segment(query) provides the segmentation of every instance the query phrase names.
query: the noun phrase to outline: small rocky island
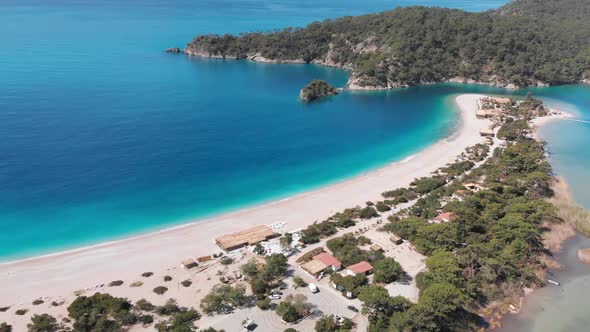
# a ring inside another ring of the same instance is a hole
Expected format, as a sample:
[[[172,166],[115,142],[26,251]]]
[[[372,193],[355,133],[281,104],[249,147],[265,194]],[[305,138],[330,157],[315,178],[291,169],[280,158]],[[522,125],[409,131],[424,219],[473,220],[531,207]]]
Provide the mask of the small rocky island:
[[[326,82],[322,80],[314,80],[302,89],[300,93],[300,100],[304,102],[310,102],[326,96],[338,95],[338,90]]]

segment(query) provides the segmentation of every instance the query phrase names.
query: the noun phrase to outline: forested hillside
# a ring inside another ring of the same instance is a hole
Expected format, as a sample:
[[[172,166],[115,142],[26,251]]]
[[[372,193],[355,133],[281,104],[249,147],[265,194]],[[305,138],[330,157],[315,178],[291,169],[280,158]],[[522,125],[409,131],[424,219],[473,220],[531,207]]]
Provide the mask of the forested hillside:
[[[185,49],[185,53],[200,56],[244,59],[259,61],[317,63],[351,69],[353,73],[348,87],[360,89],[377,89],[447,81],[478,82],[501,86],[555,85],[579,82],[590,77],[590,0],[518,0],[495,11],[476,13],[440,8],[416,7],[399,8],[382,13],[315,22],[304,28],[289,28],[276,32],[243,34],[239,36],[227,35],[206,35],[196,37]]]

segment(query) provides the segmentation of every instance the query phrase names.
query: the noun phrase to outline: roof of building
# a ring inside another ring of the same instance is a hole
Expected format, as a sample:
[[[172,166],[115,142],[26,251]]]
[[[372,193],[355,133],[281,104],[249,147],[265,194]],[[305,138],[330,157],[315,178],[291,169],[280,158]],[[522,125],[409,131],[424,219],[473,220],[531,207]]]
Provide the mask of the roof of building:
[[[352,266],[347,267],[348,270],[356,274],[365,273],[371,271],[373,268],[371,264],[365,261],[363,261],[356,264],[350,265]]]
[[[340,261],[330,254],[325,252],[323,252],[313,257],[313,260],[317,260],[322,262],[323,263],[328,266],[341,266],[342,264]]]
[[[249,245],[253,245],[273,237],[277,234],[267,226],[263,225],[253,227],[239,232],[219,237],[216,239],[216,243],[221,247],[226,250],[234,248],[241,246]]]
[[[328,265],[327,265],[322,262],[318,260],[312,259],[312,260],[302,265],[301,266],[302,269],[313,275],[314,275],[328,268]]]
[[[383,250],[381,246],[377,244],[372,244],[370,247],[371,250],[374,251],[381,251]]]
[[[447,212],[440,214],[433,219],[440,222],[451,222],[455,220],[456,220],[457,216],[452,212]]]
[[[512,99],[506,98],[495,97],[491,99],[494,101],[500,103],[510,103]]]

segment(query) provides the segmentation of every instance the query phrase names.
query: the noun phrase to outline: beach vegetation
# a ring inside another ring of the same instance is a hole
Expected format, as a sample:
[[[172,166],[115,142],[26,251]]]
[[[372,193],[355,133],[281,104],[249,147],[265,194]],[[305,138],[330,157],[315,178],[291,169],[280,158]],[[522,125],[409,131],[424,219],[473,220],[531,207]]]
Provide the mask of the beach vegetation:
[[[331,282],[346,296],[348,292],[353,298],[357,297],[361,287],[368,283],[368,279],[364,274],[360,274],[355,276],[349,276],[351,275],[344,276],[338,273],[333,273],[330,278]]]
[[[385,203],[381,201],[379,201],[375,206],[375,207],[379,213],[380,211],[381,213],[386,212],[391,210],[391,207]]]
[[[389,283],[401,280],[405,276],[405,272],[400,264],[391,257],[386,257],[382,259],[377,261],[373,265],[373,275],[374,273],[373,281],[377,283]]]
[[[384,228],[411,242],[418,251],[428,256],[426,260],[426,270],[415,278],[420,291],[419,304],[406,306],[391,312],[391,319],[385,319],[380,315],[370,315],[372,329],[401,331],[446,330],[469,330],[477,327],[481,319],[476,313],[490,303],[508,298],[523,296],[522,287],[534,287],[544,284],[543,273],[546,268],[542,260],[545,251],[542,241],[542,234],[549,224],[562,222],[556,207],[546,200],[552,196],[552,170],[545,158],[544,144],[529,138],[530,128],[527,120],[534,107],[519,108],[520,103],[514,103],[516,119],[504,119],[505,136],[512,141],[505,147],[496,149],[488,159],[478,168],[470,169],[464,181],[479,181],[483,188],[464,197],[462,201],[452,201],[441,208],[440,201],[461,187],[460,183],[454,182],[445,187],[437,188],[421,197],[414,206],[403,214],[399,214]],[[455,221],[440,224],[428,223],[428,219],[442,211],[455,213]],[[375,311],[370,304],[376,292],[369,298],[362,288],[358,295],[368,310]],[[379,290],[381,298],[385,299],[385,292]],[[373,265],[377,276],[378,262]]]
[[[337,228],[333,222],[327,220],[322,222],[318,223],[317,222],[309,226],[301,231],[302,235],[300,240],[305,244],[311,244],[316,243],[320,241],[320,239],[328,237],[333,235],[337,232]]]
[[[252,292],[260,299],[264,298],[269,290],[280,285],[282,282],[282,278],[285,274],[289,266],[286,257],[281,254],[273,254],[266,257],[264,264],[257,264],[256,260],[251,260],[242,266],[242,271],[244,275],[248,276]]]
[[[266,297],[265,298],[256,302],[256,306],[262,310],[266,310],[270,309],[271,305],[271,301],[270,298]]]
[[[284,332],[297,332],[299,331],[293,328],[288,328],[283,331]]]
[[[1,324],[0,322],[0,332],[12,332],[12,326],[7,324],[6,322],[2,322]]]
[[[441,176],[434,176],[430,177],[424,177],[416,179],[411,183],[412,188],[416,193],[421,194],[426,194],[445,185],[447,181],[445,177]]]
[[[36,305],[34,306],[42,304],[45,302],[41,299],[37,299],[33,301],[32,304],[32,305]]]
[[[139,287],[140,287],[144,284],[143,283],[142,281],[136,281],[132,283],[131,282],[130,287],[134,288]]]
[[[48,314],[42,314],[40,315],[33,315],[31,318],[31,322],[27,324],[27,328],[29,332],[55,332],[61,329],[55,317]]]
[[[293,235],[290,233],[285,233],[279,240],[282,247],[286,249],[290,249],[293,241]]]
[[[183,309],[175,313],[166,321],[159,322],[155,325],[156,329],[160,332],[182,332],[195,331],[194,321],[200,319],[200,315],[198,311],[191,309],[181,308]]]
[[[182,286],[186,287],[190,287],[192,285],[192,281],[190,279],[186,279],[187,280],[183,280],[181,283]]]
[[[221,257],[220,263],[223,265],[229,265],[233,263],[235,261],[230,257],[223,257],[222,259]]]
[[[121,280],[114,280],[116,281],[112,281],[107,285],[110,287],[117,287],[122,285],[125,283]]]
[[[145,272],[141,274],[141,276],[147,278],[151,277],[154,273],[152,272]]]
[[[150,312],[155,310],[156,308],[152,303],[145,299],[141,299],[137,301],[136,301],[133,307],[133,309],[140,311],[145,311]]]
[[[356,237],[351,233],[347,233],[340,237],[333,238],[327,241],[326,245],[333,255],[346,266],[358,263],[362,261],[368,261],[373,262],[383,258],[383,253],[364,250],[358,247],[371,244],[371,240],[363,236]]]
[[[6,306],[4,307],[0,307],[0,312],[5,312],[9,310],[10,308],[10,306]]]
[[[281,318],[284,322],[291,323],[298,321],[308,315],[311,311],[313,307],[312,303],[307,302],[307,298],[304,294],[299,294],[291,295],[291,294],[286,297],[284,301],[280,302],[275,311]]]
[[[156,307],[155,311],[158,315],[163,316],[170,316],[174,314],[183,310],[183,308],[179,307],[175,299],[171,298],[167,300],[165,304],[160,306]]]
[[[97,293],[91,296],[80,296],[73,301],[67,309],[69,317],[74,321],[73,326],[74,331],[94,331],[98,330],[113,331],[119,330],[123,326],[137,324],[137,316],[131,311],[132,305],[127,299],[114,297],[108,294]]]
[[[215,313],[221,313],[224,308],[229,306],[234,307],[240,307],[244,305],[247,299],[245,295],[246,289],[242,286],[237,286],[233,287],[229,285],[216,285],[202,300],[200,306],[206,314]]]
[[[292,278],[295,285],[295,288],[299,288],[306,287],[308,285],[303,278],[299,277],[300,276],[296,276]]]
[[[15,311],[16,316],[17,315],[20,315],[21,316],[26,314],[29,310],[27,309],[19,309]]]
[[[140,315],[138,318],[139,322],[144,325],[149,325],[153,323],[154,321],[154,319],[152,315]]]
[[[359,217],[362,219],[370,219],[379,215],[376,209],[372,206],[366,206],[359,211]]]
[[[165,276],[163,277],[165,278],[163,278],[165,282],[168,282],[173,280],[173,278],[171,276],[167,275]]]
[[[334,315],[329,315],[327,316],[325,315],[316,321],[315,328],[315,332],[344,332],[351,331],[353,327],[353,324],[351,320],[347,318],[343,319],[342,323],[337,322]]]
[[[153,292],[159,295],[162,295],[168,291],[168,288],[164,286],[158,286],[153,289]]]

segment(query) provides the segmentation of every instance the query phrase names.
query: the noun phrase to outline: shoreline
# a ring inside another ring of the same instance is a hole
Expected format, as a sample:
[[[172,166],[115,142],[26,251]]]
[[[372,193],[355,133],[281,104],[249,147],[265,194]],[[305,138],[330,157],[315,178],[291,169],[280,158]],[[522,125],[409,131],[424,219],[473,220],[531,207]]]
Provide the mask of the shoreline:
[[[355,92],[372,91],[384,91],[403,88],[408,88],[414,86],[428,85],[449,83],[468,84],[487,86],[505,89],[511,91],[537,87],[543,87],[558,86],[539,81],[534,84],[526,86],[519,86],[515,84],[500,80],[494,81],[484,81],[463,77],[452,77],[436,82],[421,82],[415,85],[409,85],[396,82],[392,82],[385,86],[366,86],[357,84],[361,77],[356,76],[352,64],[348,64],[344,65],[325,60],[317,59],[307,62],[302,59],[288,60],[280,60],[265,58],[259,53],[248,54],[245,58],[238,58],[235,56],[213,55],[209,53],[189,51],[188,48],[182,49],[174,47],[166,50],[164,52],[176,54],[181,54],[190,57],[197,57],[207,59],[211,59],[235,61],[248,61],[260,64],[313,64],[328,67],[336,68],[350,72],[350,75],[345,86],[341,89]],[[567,83],[562,85],[585,84],[590,84],[590,79],[581,79],[580,81]],[[179,51],[169,51],[174,49]]]
[[[209,218],[198,220],[159,231],[76,249],[9,262],[0,263],[0,282],[3,286],[1,306],[11,305],[43,296],[61,296],[92,285],[107,283],[113,280],[134,278],[144,270],[161,270],[177,265],[185,258],[212,254],[221,251],[213,241],[215,237],[259,225],[270,224],[276,221],[288,222],[281,232],[297,230],[324,219],[341,210],[361,204],[366,201],[381,199],[381,192],[405,186],[418,177],[427,176],[432,171],[454,160],[467,147],[484,141],[478,130],[488,124],[488,120],[476,119],[474,110],[481,95],[470,94],[457,96],[454,101],[459,107],[461,123],[450,136],[433,144],[416,154],[378,169],[370,171],[356,177],[290,197]],[[40,281],[40,273],[52,276],[51,280]],[[129,268],[130,264],[138,267]]]

